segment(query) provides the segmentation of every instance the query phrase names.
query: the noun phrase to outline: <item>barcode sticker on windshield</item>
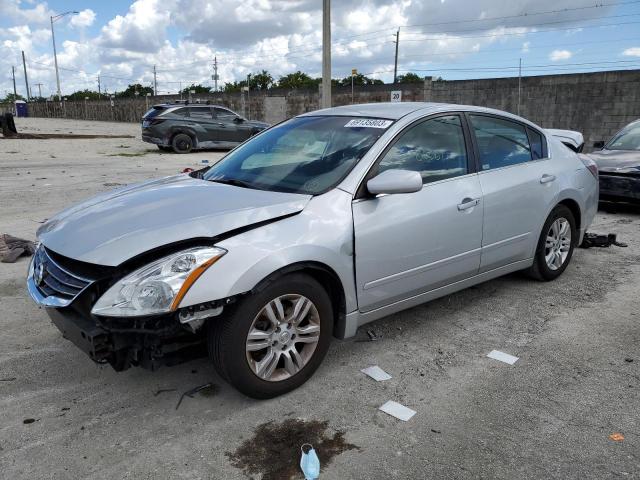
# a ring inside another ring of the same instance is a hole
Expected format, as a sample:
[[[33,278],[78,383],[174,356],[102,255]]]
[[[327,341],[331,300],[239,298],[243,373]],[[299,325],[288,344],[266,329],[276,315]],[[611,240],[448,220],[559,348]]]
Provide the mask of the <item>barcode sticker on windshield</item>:
[[[365,118],[361,119],[354,119],[349,121],[344,127],[359,128],[363,127],[368,128],[376,128],[385,129],[389,127],[393,122],[390,120],[372,119],[368,119]]]

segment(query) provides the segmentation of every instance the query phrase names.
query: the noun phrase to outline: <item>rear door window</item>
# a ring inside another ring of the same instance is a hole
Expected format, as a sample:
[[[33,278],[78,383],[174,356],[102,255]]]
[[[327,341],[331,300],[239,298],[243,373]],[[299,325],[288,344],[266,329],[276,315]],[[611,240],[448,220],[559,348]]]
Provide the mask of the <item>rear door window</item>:
[[[482,171],[510,166],[530,161],[532,157],[531,149],[525,127],[521,124],[500,118],[475,114],[469,115],[478,146]]]
[[[212,113],[210,107],[189,107],[189,115],[191,118],[198,119],[198,118],[203,119],[212,119]]]

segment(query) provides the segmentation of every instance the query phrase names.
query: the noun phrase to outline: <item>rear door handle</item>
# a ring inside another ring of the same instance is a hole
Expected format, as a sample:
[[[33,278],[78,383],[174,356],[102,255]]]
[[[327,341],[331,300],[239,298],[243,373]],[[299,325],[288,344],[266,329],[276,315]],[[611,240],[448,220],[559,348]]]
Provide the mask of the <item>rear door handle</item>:
[[[540,183],[543,184],[547,183],[552,182],[556,179],[555,175],[545,174],[544,173],[540,179]]]
[[[459,211],[463,211],[478,205],[480,200],[467,197],[463,199],[461,203],[457,205],[457,207]]]

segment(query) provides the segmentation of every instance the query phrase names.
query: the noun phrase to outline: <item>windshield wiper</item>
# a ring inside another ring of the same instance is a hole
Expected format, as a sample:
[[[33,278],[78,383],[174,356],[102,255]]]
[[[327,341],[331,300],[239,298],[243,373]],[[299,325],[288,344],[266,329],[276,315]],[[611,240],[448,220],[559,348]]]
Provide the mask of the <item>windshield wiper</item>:
[[[212,182],[225,184],[246,188],[256,189],[256,187],[250,183],[235,179],[227,179],[221,178],[223,179],[211,179]]]

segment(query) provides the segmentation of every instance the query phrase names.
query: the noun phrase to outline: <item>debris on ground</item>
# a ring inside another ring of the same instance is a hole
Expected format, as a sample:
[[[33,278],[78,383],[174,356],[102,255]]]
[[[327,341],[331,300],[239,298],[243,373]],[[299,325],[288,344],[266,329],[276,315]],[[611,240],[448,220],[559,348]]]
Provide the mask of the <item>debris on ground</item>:
[[[103,183],[103,186],[108,187],[114,187],[126,185],[121,183],[115,182],[106,182],[108,183]]]
[[[20,256],[25,255],[29,256],[35,254],[35,244],[31,241],[22,239],[6,234],[0,234],[0,261],[3,263],[15,263]]]
[[[520,358],[497,350],[492,350],[487,356],[487,357],[512,365]]]
[[[178,389],[172,388],[167,388],[165,389],[159,389],[154,392],[153,396],[157,396],[162,393],[174,392]]]
[[[27,418],[23,420],[23,424],[31,424],[35,422],[36,420],[33,418]]]
[[[580,246],[581,248],[602,247],[609,247],[613,245],[620,247],[626,247],[629,246],[625,243],[617,241],[617,235],[612,233],[606,234],[598,234],[586,232],[584,236],[583,241]]]
[[[375,331],[373,330],[367,330],[366,333],[368,337],[368,339],[355,340],[357,341],[355,342],[363,342],[376,341],[381,340],[382,336],[377,335]]]
[[[281,423],[267,422],[256,427],[253,437],[244,441],[235,451],[226,453],[232,464],[243,471],[248,476],[261,475],[261,480],[281,480],[293,478],[299,478],[300,469],[298,458],[301,444],[312,444],[325,466],[331,463],[334,457],[348,450],[359,449],[359,447],[346,442],[344,438],[345,432],[337,431],[331,437],[327,432],[329,425],[328,421],[293,419],[287,419]]]
[[[302,453],[300,463],[300,467],[305,477],[305,480],[314,480],[318,478],[320,473],[320,464],[319,459],[312,445],[308,444],[305,444],[301,446]]]
[[[18,378],[16,377],[6,377],[4,378],[0,378],[0,382],[5,382],[14,381]]]
[[[623,434],[619,433],[616,432],[609,435],[609,439],[610,439],[617,442],[623,441],[625,437],[624,436]]]
[[[183,173],[190,173],[194,171],[194,169],[192,168],[187,167],[185,168],[180,172]]]
[[[398,419],[403,421],[407,421],[411,419],[417,412],[394,401],[389,400],[378,409]]]
[[[175,408],[177,411],[185,396],[191,398],[195,397],[195,394],[200,393],[206,396],[212,396],[217,393],[219,388],[216,384],[212,383],[208,383],[196,387],[183,393],[180,398]]]
[[[628,357],[624,359],[626,361],[624,362],[631,363],[634,361],[633,358]]]
[[[0,115],[0,129],[4,137],[12,138],[17,135],[17,131],[13,117],[13,113],[8,112],[3,115]]]
[[[374,365],[360,370],[360,371],[378,382],[388,380],[393,377],[378,366]]]

